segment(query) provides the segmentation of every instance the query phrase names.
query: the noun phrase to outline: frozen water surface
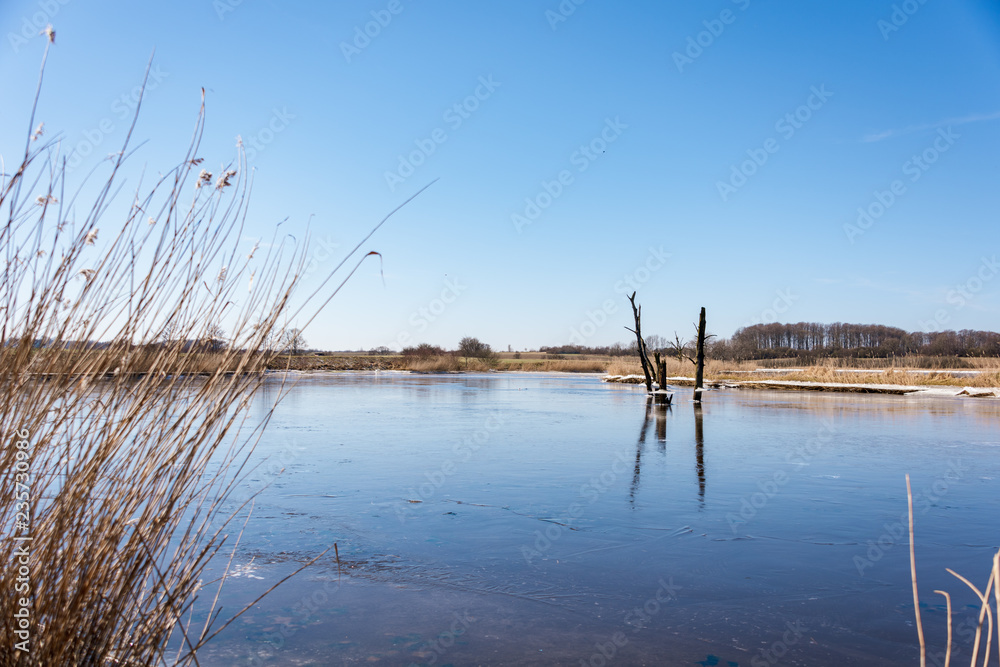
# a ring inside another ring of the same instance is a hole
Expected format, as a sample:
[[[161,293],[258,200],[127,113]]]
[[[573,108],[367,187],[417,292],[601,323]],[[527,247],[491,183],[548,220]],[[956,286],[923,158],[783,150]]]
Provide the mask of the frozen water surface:
[[[200,656],[202,665],[469,664],[662,665],[864,665],[917,664],[917,642],[909,577],[905,473],[913,482],[918,570],[925,631],[932,654],[945,648],[944,588],[953,594],[956,655],[968,660],[977,608],[972,593],[944,570],[950,566],[984,588],[999,540],[997,478],[1000,453],[1000,402],[980,399],[919,400],[898,396],[724,390],[708,392],[701,410],[690,402],[690,389],[679,388],[672,409],[648,408],[642,387],[603,383],[592,374],[304,374],[281,403],[253,458],[262,462],[240,491],[260,490],[222,598],[224,617],[336,542],[341,566],[332,551],[270,595],[215,639]],[[258,417],[275,398],[277,378],[255,407]]]

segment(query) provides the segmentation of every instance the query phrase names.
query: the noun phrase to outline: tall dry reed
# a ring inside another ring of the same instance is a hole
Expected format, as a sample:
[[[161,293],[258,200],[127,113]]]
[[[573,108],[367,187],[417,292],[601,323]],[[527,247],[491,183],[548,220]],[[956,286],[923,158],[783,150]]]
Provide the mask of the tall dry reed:
[[[981,590],[967,578],[949,568],[945,570],[967,586],[974,594],[978,600],[979,608],[978,620],[971,648],[970,667],[979,667],[980,650],[982,653],[982,667],[987,667],[991,664],[994,629],[994,607],[996,611],[997,622],[1000,626],[1000,550],[992,557],[992,566],[984,589]],[[912,491],[908,473],[906,479],[908,510],[908,527],[910,555],[910,568],[916,626],[919,645],[919,664],[923,667],[927,664],[927,647],[923,629],[918,582],[915,548],[915,536]],[[936,594],[942,595],[946,601],[947,644],[944,658],[943,667],[950,667],[953,655],[953,614],[951,594],[946,591],[934,590]],[[995,646],[1000,663],[1000,635]],[[986,634],[984,643],[983,633],[984,619],[986,623]]]
[[[232,549],[237,532],[220,508],[245,471],[246,459],[268,420],[249,423],[248,408],[278,350],[272,348],[277,333],[296,316],[308,320],[340,289],[328,281],[295,308],[291,298],[305,263],[305,248],[275,238],[265,252],[238,250],[251,188],[242,151],[221,173],[208,174],[197,151],[204,127],[204,92],[192,140],[179,166],[124,196],[120,186],[133,128],[119,153],[110,158],[98,183],[72,191],[58,143],[42,141],[42,126],[36,126],[37,94],[24,153],[11,173],[0,176],[0,244],[6,265],[0,279],[0,423],[3,438],[0,467],[0,665],[195,665],[197,650],[223,626],[213,611],[218,590],[199,581],[209,561]],[[221,350],[216,336],[221,322],[236,334]],[[39,81],[40,92],[49,47],[47,43]]]

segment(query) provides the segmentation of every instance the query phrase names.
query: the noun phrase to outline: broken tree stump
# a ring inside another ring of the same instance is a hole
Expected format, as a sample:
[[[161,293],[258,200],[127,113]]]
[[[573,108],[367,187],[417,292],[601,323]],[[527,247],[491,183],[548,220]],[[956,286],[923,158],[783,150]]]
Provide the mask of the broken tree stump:
[[[703,381],[705,357],[705,352],[704,348],[705,344],[706,326],[706,311],[703,306],[700,311],[698,330],[695,383],[694,396],[694,401],[700,404],[703,388]]]

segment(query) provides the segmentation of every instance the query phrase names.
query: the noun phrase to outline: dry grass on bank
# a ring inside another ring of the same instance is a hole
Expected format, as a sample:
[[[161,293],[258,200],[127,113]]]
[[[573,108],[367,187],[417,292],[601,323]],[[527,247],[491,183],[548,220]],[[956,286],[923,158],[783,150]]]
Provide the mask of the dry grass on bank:
[[[455,372],[464,369],[457,358],[453,356],[447,355],[422,359],[415,359],[411,360],[401,359],[400,364],[400,369],[418,372]]]
[[[728,362],[709,359],[706,363],[705,380],[731,380],[738,381],[766,379],[813,382],[863,384],[884,384],[974,387],[1000,387],[1000,359],[962,359],[939,359],[925,367],[882,367],[870,362],[884,360],[858,360],[859,364],[854,366],[844,365],[842,359],[824,360],[830,363],[812,366],[774,365],[773,369],[795,369],[790,372],[756,372],[765,367],[758,361],[740,362]],[[609,364],[606,371],[611,375],[642,375],[642,370],[637,358],[619,358]],[[694,365],[688,361],[680,362],[675,358],[667,359],[667,376],[694,377]],[[978,375],[950,375],[946,369],[961,370],[970,367],[979,370]],[[927,362],[922,358],[908,360],[912,362]],[[882,372],[862,372],[865,370],[878,370]],[[853,368],[860,372],[849,372]],[[914,372],[924,370],[932,372]]]
[[[607,373],[611,375],[642,375],[643,371],[637,357],[617,357],[607,365]],[[671,377],[681,376],[694,377],[695,367],[689,360],[680,361],[675,357],[665,359],[667,375]],[[745,365],[708,359],[705,365],[705,379],[713,379],[727,369]],[[755,366],[747,365],[749,370]]]
[[[427,372],[459,371],[480,372],[491,371],[536,372],[604,373],[608,365],[608,360],[599,358],[579,359],[556,359],[544,358],[524,359],[502,358],[484,359],[462,358],[449,355],[422,360],[410,360],[400,357],[397,369]]]
[[[268,366],[268,370],[321,371],[359,371],[398,370],[400,365],[398,356],[342,355],[286,355],[282,354],[274,358]]]
[[[475,372],[498,371],[548,372],[572,372],[603,373],[607,363],[599,360],[584,361],[574,360],[520,359],[485,359],[463,358],[448,355],[422,360],[400,360],[399,369],[420,372],[453,372],[462,371]]]
[[[878,369],[966,370],[985,369],[1000,369],[1000,358],[992,357],[964,357],[919,355],[894,356],[883,358],[847,358],[835,357],[819,359],[812,363],[793,358],[779,359],[770,359],[746,362],[759,368],[801,368],[805,366],[812,367],[871,370]]]
[[[476,372],[499,371],[604,373],[609,361],[605,359],[509,359],[501,358],[487,359],[465,358],[449,354],[438,356],[422,358],[393,355],[368,356],[358,355],[345,356],[339,355],[280,356],[275,358],[268,367],[275,370],[287,368],[292,370],[313,371],[351,371],[400,370],[418,372]]]
[[[141,348],[123,343],[106,350],[93,350],[85,352],[49,349],[42,352],[38,349],[32,350],[29,359],[25,360],[27,372],[46,374],[64,372],[73,372],[72,369],[87,368],[91,377],[110,377],[126,371],[135,376],[162,372],[168,374],[179,372],[187,374],[209,375],[217,373],[234,373],[245,364],[244,358],[233,351],[215,352],[201,352],[179,351],[179,344]],[[15,362],[16,351],[5,350],[0,353],[0,366]],[[168,354],[171,359],[171,366],[165,365],[163,360]],[[10,360],[4,357],[11,355]]]
[[[901,369],[891,369],[880,373],[852,372],[838,372],[828,367],[809,367],[800,372],[786,373],[770,377],[774,379],[797,381],[857,384],[910,385],[972,387],[1000,387],[1000,372],[982,372],[976,375],[956,376],[943,372],[920,373]],[[724,374],[719,377],[734,379],[761,379],[765,376],[755,374],[751,378],[746,375]]]
[[[705,379],[710,381],[766,379],[861,384],[883,384],[1000,387],[1000,359],[959,359],[935,358],[931,363],[925,358],[908,358],[906,363],[926,363],[922,366],[880,368],[879,360],[859,360],[856,366],[845,365],[843,359],[831,359],[814,366],[796,366],[784,360],[768,360],[769,368],[760,361],[733,362],[710,359],[706,361]],[[478,372],[491,371],[605,373],[612,375],[642,375],[642,370],[637,357],[566,356],[557,359],[546,355],[516,359],[507,355],[491,360],[468,359],[447,355],[425,358],[408,358],[400,355],[368,356],[315,355],[276,358],[270,367],[303,370],[405,370],[417,372]],[[694,377],[694,364],[671,357],[665,360],[667,375],[671,377]],[[963,370],[971,367],[980,371],[977,375],[954,376],[942,369]]]
[[[593,359],[503,359],[498,366],[498,370],[517,371],[564,372],[587,373],[605,373],[609,363],[608,359]]]

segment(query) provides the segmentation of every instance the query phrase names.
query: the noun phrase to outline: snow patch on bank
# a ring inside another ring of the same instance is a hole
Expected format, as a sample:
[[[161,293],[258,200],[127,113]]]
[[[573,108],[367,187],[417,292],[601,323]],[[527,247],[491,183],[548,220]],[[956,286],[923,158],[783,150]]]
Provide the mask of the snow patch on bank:
[[[881,393],[934,398],[1000,398],[1000,387],[966,387],[961,389],[953,386],[937,386],[855,383],[815,382],[788,380],[744,380],[740,381],[705,382],[715,388],[740,389],[738,388],[800,389],[865,393]],[[644,376],[636,375],[608,375],[602,380],[609,382],[641,384],[645,382]],[[695,378],[681,377],[667,377],[668,382],[672,381],[693,384]]]

